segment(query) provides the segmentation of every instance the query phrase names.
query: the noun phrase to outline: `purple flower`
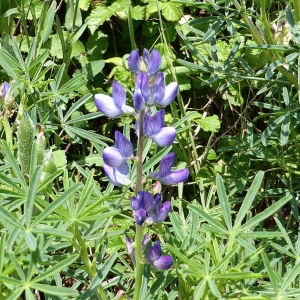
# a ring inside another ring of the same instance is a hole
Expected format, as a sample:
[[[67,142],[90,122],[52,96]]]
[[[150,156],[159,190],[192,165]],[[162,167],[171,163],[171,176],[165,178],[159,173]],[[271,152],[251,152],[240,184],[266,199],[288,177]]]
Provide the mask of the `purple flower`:
[[[9,82],[8,84],[5,80],[5,83],[4,81],[0,87],[0,97],[4,99],[8,97],[9,95],[10,87]]]
[[[164,73],[159,73],[156,78],[154,83],[150,88],[150,98],[147,103],[149,105],[158,105],[164,107],[168,105],[176,98],[178,90],[178,84],[175,82],[170,83],[168,86],[165,86],[164,75]]]
[[[172,266],[173,260],[172,256],[166,255],[167,256],[162,256],[161,253],[161,246],[159,241],[156,241],[154,245],[153,246],[149,248],[147,255],[147,261],[152,265],[158,270],[167,270]]]
[[[126,93],[122,85],[115,81],[113,81],[112,89],[113,87],[112,97],[102,94],[96,94],[94,97],[94,101],[97,108],[100,111],[104,114],[109,117],[117,117],[125,113],[126,114],[133,114],[135,110],[131,107],[126,105]]]
[[[162,195],[157,193],[153,196],[148,192],[144,191],[140,191],[137,197],[131,197],[131,206],[135,213],[134,215],[136,223],[140,225],[144,224],[145,222],[149,224],[163,222],[167,218],[171,204],[169,200],[162,205]]]
[[[108,147],[104,149],[103,153],[103,157],[104,163],[110,166],[111,167],[118,167],[123,164],[126,160],[131,158],[133,155],[133,147],[130,141],[121,133],[117,131],[115,131],[115,137],[116,147]]]
[[[164,117],[165,113],[164,110],[161,110],[154,115],[152,117],[149,110],[148,110],[145,116],[144,121],[144,134],[145,136],[149,136],[156,144],[162,147],[168,146],[172,144],[174,142],[176,135],[176,130],[172,127],[164,127]]]
[[[142,225],[144,222],[147,216],[147,211],[149,211],[152,207],[153,203],[153,199],[152,195],[148,192],[144,191],[139,191],[137,197],[135,197],[135,196],[131,198],[131,206],[135,213],[135,220],[138,225]]]
[[[154,202],[151,210],[148,214],[148,218],[146,219],[146,223],[150,224],[155,223],[159,223],[164,221],[167,217],[170,210],[171,205],[171,201],[167,201],[162,204],[162,195],[159,193],[158,193],[153,196]]]
[[[139,112],[145,107],[145,103],[147,102],[149,97],[148,98],[149,79],[148,75],[144,73],[139,73],[137,76],[136,88],[133,96],[134,104],[135,109]]]
[[[125,236],[125,240],[128,251],[129,254],[133,263],[134,265],[135,263],[135,253],[133,245],[133,243],[127,234]],[[146,246],[149,240],[150,240],[148,234],[145,234],[142,243],[142,253],[144,253]]]
[[[157,180],[166,185],[171,185],[180,183],[186,181],[189,175],[189,173],[188,169],[183,169],[179,170],[171,171],[171,169],[174,163],[175,157],[175,153],[171,152],[162,159],[160,165],[159,172],[156,172],[150,173],[150,177]]]
[[[129,167],[126,161],[123,164],[117,167],[112,167],[106,164],[104,164],[104,167],[103,167],[106,174],[109,179],[115,186],[126,185],[128,185],[127,186],[131,184],[131,182],[129,178]]]
[[[128,58],[128,60],[129,70],[134,73],[145,73],[150,76],[152,76],[156,74],[160,69],[161,65],[161,57],[158,51],[154,49],[152,50],[150,56],[147,49],[143,49],[143,55],[144,56],[140,57],[137,49],[131,52]]]
[[[133,263],[135,264],[135,254],[131,239],[130,239],[128,235],[126,233],[125,238],[125,240],[128,251],[129,254]]]

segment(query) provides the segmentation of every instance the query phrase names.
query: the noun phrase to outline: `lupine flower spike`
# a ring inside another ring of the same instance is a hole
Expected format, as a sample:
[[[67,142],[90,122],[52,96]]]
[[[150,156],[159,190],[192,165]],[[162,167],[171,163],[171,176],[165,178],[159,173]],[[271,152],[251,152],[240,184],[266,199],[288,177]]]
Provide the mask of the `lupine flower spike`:
[[[99,111],[109,117],[118,117],[124,114],[134,114],[136,118],[136,131],[138,136],[136,156],[134,160],[138,163],[135,174],[135,190],[136,196],[131,197],[131,205],[134,215],[136,232],[134,242],[126,234],[125,241],[129,254],[135,267],[136,278],[133,300],[141,299],[141,289],[144,264],[148,262],[158,270],[168,270],[173,262],[172,256],[162,256],[160,242],[158,241],[152,246],[146,247],[149,241],[149,237],[143,233],[147,225],[157,223],[164,222],[168,216],[171,206],[171,201],[162,202],[161,184],[171,185],[183,182],[187,179],[189,174],[188,169],[176,170],[171,170],[175,159],[175,153],[170,153],[161,160],[158,172],[150,173],[149,177],[157,180],[153,188],[154,195],[143,189],[143,142],[144,138],[150,138],[160,147],[171,146],[176,136],[176,128],[164,126],[165,111],[162,109],[152,115],[149,106],[165,107],[175,99],[178,91],[178,84],[173,82],[166,86],[164,74],[159,72],[162,60],[158,51],[153,49],[150,53],[145,48],[140,58],[138,50],[132,51],[128,58],[128,63],[135,85],[133,100],[134,108],[126,105],[126,93],[122,85],[115,81],[113,83],[113,92],[112,97],[102,94],[95,95],[94,101]],[[110,181],[117,186],[124,185],[129,186],[133,184],[129,178],[130,170],[127,160],[133,159],[133,144],[121,133],[116,130],[115,135],[115,146],[103,149],[104,170]],[[148,249],[147,254],[144,249]]]
[[[156,172],[150,173],[150,177],[157,180],[166,185],[171,185],[180,183],[186,181],[188,177],[189,173],[188,169],[184,169],[171,171],[171,169],[174,163],[175,157],[175,153],[171,152],[162,159],[160,165],[159,172]]]

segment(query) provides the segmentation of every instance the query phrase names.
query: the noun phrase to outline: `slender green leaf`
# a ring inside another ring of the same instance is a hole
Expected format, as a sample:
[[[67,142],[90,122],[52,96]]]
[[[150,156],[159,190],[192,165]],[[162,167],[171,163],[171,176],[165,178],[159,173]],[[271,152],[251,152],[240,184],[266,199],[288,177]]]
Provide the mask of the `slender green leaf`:
[[[13,155],[6,141],[2,140],[3,150],[4,153],[7,160],[10,164],[12,168],[15,175],[16,175],[20,182],[22,188],[26,193],[28,189],[28,188],[24,177],[17,162],[17,161]]]
[[[290,114],[288,114],[284,116],[284,119],[281,125],[280,140],[282,145],[286,145],[288,141],[290,132]]]
[[[259,171],[256,175],[253,181],[239,211],[235,220],[234,226],[238,229],[239,228],[242,221],[244,219],[252,204],[261,185],[262,180],[264,176],[264,172],[263,171]]]
[[[90,94],[87,94],[74,103],[65,115],[64,118],[64,123],[66,123],[66,122],[72,114],[76,111],[85,103],[94,95]]]
[[[25,239],[26,243],[30,250],[35,251],[37,246],[36,238],[34,236],[31,231],[26,230],[25,233]]]
[[[261,253],[264,265],[269,276],[270,281],[273,288],[277,295],[278,293],[278,287],[277,278],[266,254],[263,250],[262,253]]]
[[[33,214],[34,205],[35,199],[37,192],[41,176],[42,171],[42,167],[40,166],[38,166],[35,170],[33,174],[30,178],[29,186],[26,204],[25,210],[26,212],[26,227],[29,228],[30,228],[32,214]]]
[[[258,226],[261,221],[265,220],[276,212],[285,204],[292,199],[292,196],[291,195],[287,195],[279,200],[275,203],[267,208],[265,210],[258,214],[253,217],[248,221],[240,227],[240,232],[244,231],[252,227]]]
[[[73,288],[67,287],[62,287],[50,285],[43,284],[37,283],[32,283],[30,284],[31,288],[38,290],[46,294],[47,295],[59,295],[60,297],[67,296],[74,296],[72,297],[78,296],[78,292]]]
[[[232,221],[230,213],[229,200],[227,196],[224,184],[220,175],[218,175],[216,179],[216,183],[218,196],[224,219],[227,227],[230,232],[232,228]]]

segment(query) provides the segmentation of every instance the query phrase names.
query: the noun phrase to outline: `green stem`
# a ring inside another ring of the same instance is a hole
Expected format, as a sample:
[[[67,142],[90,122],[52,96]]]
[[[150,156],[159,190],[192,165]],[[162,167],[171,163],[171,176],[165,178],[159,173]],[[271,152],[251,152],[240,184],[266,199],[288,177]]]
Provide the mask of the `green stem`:
[[[266,2],[265,0],[261,0],[260,3],[261,6],[262,22],[263,23],[266,35],[267,35],[268,43],[272,45],[274,44],[273,36],[271,32],[269,22],[267,17],[266,8]],[[277,51],[275,50],[273,50],[273,53],[279,61],[280,57]]]
[[[144,127],[144,118],[146,110],[144,107],[140,113],[138,121],[139,127],[138,137],[137,152],[137,171],[136,186],[135,191],[136,195],[143,189],[142,178],[142,159],[143,149],[143,145],[144,139],[143,141]]]
[[[134,293],[133,300],[140,300],[140,294],[142,283],[144,266],[142,249],[143,235],[143,226],[136,224],[135,247],[134,245],[135,251],[135,258],[136,262],[135,267],[135,289]],[[139,127],[138,137],[137,152],[137,173],[136,186],[135,190],[136,194],[143,189],[142,176],[142,165],[143,143],[144,122],[144,118],[146,111],[146,107],[140,112],[138,121]]]
[[[87,271],[89,275],[92,279],[97,275],[96,268],[95,270],[94,266],[90,260],[87,252],[87,248],[83,239],[79,231],[77,226],[75,224],[75,233],[76,239],[79,244],[79,246],[75,241],[76,247],[76,249],[79,250],[81,259],[82,259],[87,269]],[[100,296],[101,296],[102,300],[107,300],[106,294],[102,285],[100,284],[97,289]]]
[[[296,23],[300,21],[300,0],[294,0],[294,13],[295,21]]]
[[[133,300],[138,300],[142,298],[140,298],[140,294],[142,283],[144,266],[142,249],[143,233],[143,226],[136,224],[135,246],[135,257],[136,261],[135,270],[135,290],[133,298]]]

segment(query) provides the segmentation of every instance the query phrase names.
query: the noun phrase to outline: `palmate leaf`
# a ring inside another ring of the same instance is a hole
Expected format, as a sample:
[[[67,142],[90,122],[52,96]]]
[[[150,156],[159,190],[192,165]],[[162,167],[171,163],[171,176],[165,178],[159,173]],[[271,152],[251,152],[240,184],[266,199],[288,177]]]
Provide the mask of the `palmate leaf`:
[[[193,205],[188,205],[188,209],[192,210],[193,211],[198,215],[200,216],[200,218],[204,220],[208,223],[214,228],[215,228],[216,232],[218,232],[221,234],[229,235],[229,231],[219,222],[203,210]]]
[[[83,129],[68,125],[64,127],[65,130],[70,136],[71,137],[79,143],[81,144],[82,142],[80,138],[79,137],[83,138],[90,141],[94,142],[102,146],[106,147],[108,146],[105,141],[109,142],[113,142],[112,140],[106,137],[93,132],[88,131]]]
[[[79,255],[75,254],[77,255],[72,255],[63,260],[60,261],[48,268],[46,271],[32,279],[31,284],[40,282],[48,279],[55,274],[59,272],[65,268],[71,265],[77,259]]]
[[[31,226],[33,227],[38,225],[39,224],[46,218],[56,209],[61,205],[70,197],[83,186],[79,183],[74,185],[68,189],[62,194],[47,206],[42,212],[42,213],[38,215],[34,221]]]

